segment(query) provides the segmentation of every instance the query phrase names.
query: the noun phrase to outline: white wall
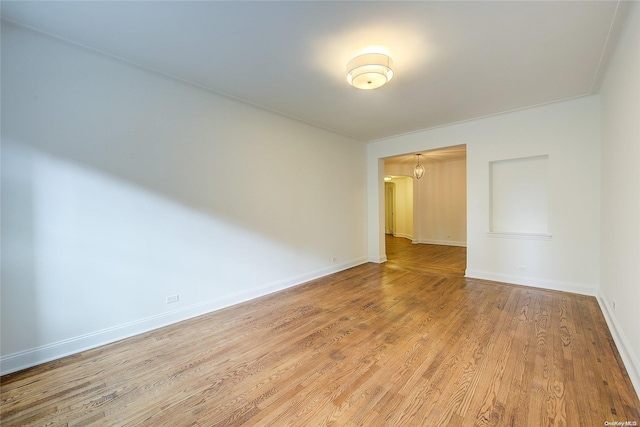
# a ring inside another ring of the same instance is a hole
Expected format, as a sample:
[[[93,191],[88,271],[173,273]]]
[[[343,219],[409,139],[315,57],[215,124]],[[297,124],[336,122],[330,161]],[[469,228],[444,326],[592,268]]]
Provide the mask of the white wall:
[[[602,103],[602,201],[600,301],[637,392],[640,394],[640,322],[637,315],[640,302],[640,107],[640,3],[630,2],[630,10],[625,27],[606,73],[600,92]]]
[[[466,197],[466,160],[425,163],[425,174],[418,182],[417,200],[418,200],[420,214],[416,216],[418,233],[416,233],[416,243],[423,243],[462,246],[466,246],[466,228],[467,220]]]
[[[497,161],[490,162],[490,230],[495,233],[530,234],[548,234],[548,218],[549,206],[548,202],[549,186],[548,155]]]
[[[366,261],[366,165],[364,144],[194,87],[190,85],[2,22],[2,269],[1,324],[2,369],[5,373],[284,288]],[[179,293],[179,302],[167,305],[164,298]]]
[[[383,175],[373,173],[380,159],[400,154],[463,144],[467,145],[467,276],[595,295],[599,284],[600,198],[600,112],[598,95],[582,98],[410,134],[368,144],[368,207],[369,259],[375,261],[384,258],[384,243],[380,241],[379,183]],[[541,155],[549,155],[549,228],[552,238],[547,240],[500,238],[489,236],[489,162],[493,161]]]

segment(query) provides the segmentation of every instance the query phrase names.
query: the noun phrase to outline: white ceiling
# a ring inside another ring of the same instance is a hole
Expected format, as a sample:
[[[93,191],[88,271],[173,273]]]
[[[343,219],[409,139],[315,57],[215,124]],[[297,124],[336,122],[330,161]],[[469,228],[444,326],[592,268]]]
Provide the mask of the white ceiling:
[[[80,1],[2,1],[2,17],[212,90],[365,142],[466,120],[595,93],[621,21],[618,1],[453,1],[447,2],[347,1],[259,1],[255,2],[119,1],[88,2]],[[377,90],[364,91],[349,87],[344,76],[347,60],[376,46],[395,60],[395,76],[389,84]]]
[[[416,154],[421,154],[420,162],[423,164],[437,163],[462,160],[466,159],[466,145],[458,145],[434,150],[424,151],[403,155],[385,159],[385,166],[391,165],[404,166],[415,166],[417,162]]]

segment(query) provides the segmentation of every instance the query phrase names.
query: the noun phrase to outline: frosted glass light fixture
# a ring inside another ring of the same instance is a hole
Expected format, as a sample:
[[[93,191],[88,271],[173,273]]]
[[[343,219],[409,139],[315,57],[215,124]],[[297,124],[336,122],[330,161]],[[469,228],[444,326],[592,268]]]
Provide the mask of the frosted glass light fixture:
[[[413,174],[416,179],[419,179],[424,175],[425,169],[420,163],[420,158],[421,154],[416,154],[417,158],[417,165],[414,167]]]
[[[349,61],[347,65],[347,80],[349,84],[359,89],[375,89],[380,87],[390,81],[393,76],[393,61],[389,56],[377,53],[371,53],[358,56]]]

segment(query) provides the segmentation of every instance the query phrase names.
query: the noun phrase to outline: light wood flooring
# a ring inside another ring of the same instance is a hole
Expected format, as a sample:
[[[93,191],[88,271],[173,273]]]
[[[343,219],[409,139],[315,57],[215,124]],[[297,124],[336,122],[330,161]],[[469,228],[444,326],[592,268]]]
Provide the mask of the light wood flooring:
[[[465,248],[410,244],[406,239],[388,238],[388,262],[381,265],[368,263],[291,289],[1,378],[1,426],[43,425],[186,426],[600,426],[616,421],[640,421],[640,405],[595,298],[464,278]]]

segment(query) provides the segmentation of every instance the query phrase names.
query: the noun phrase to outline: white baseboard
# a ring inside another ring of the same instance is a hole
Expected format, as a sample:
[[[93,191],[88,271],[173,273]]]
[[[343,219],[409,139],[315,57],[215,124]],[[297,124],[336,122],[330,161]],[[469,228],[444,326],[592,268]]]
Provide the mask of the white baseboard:
[[[368,260],[369,262],[378,263],[378,264],[383,263],[388,261],[386,255],[383,255],[379,257],[370,257]]]
[[[467,246],[466,241],[456,241],[442,240],[422,239],[418,239],[411,242],[414,244],[430,244],[437,245],[452,246],[465,247]]]
[[[271,283],[248,290],[203,302],[186,307],[86,334],[5,356],[0,358],[0,374],[3,375],[94,348],[159,328],[218,310],[259,297],[300,285],[309,281],[350,268],[367,262],[367,258],[361,258],[345,263],[335,265],[287,279]]]
[[[624,364],[630,379],[635,389],[637,395],[640,396],[640,362],[638,356],[634,352],[629,343],[622,329],[617,321],[612,308],[600,290],[596,297],[613,338]]]
[[[542,279],[532,277],[512,275],[467,269],[464,277],[487,280],[546,289],[573,293],[592,296],[596,296],[598,292],[598,287],[589,285],[580,284]]]
[[[400,233],[396,233],[392,235],[395,237],[398,237],[407,239],[412,240],[413,240],[413,236],[406,234]]]

